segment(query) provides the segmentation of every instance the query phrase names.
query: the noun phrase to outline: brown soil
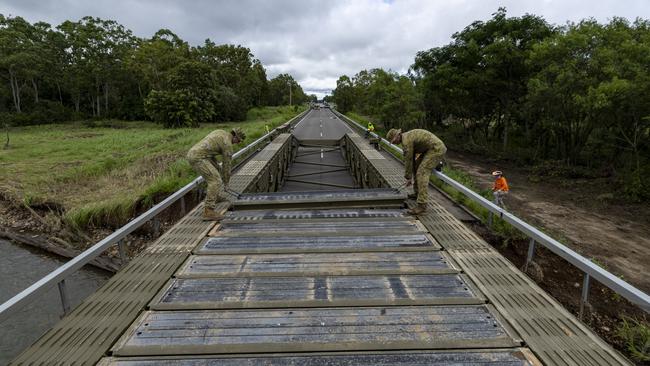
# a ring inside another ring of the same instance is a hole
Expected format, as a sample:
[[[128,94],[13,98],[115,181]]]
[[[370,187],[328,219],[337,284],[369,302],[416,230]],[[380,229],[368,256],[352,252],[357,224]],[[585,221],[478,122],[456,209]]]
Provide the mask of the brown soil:
[[[493,161],[486,158],[464,153],[450,152],[447,160],[454,166],[470,174],[481,189],[491,188],[492,181],[491,172],[497,169],[504,171],[511,189],[506,201],[507,208],[526,221],[547,232],[586,257],[594,259],[601,265],[647,293],[650,286],[650,279],[648,275],[650,251],[650,211],[638,204],[607,201],[593,198],[603,194],[607,187],[604,182],[562,181],[556,177],[554,181],[534,182],[529,179],[526,169],[507,163]],[[625,343],[616,333],[621,321],[627,317],[648,323],[647,313],[592,279],[584,315],[582,320],[620,352],[630,356]],[[543,247],[536,246],[534,262],[529,265],[527,273],[537,283],[560,302],[568,310],[578,317],[582,287],[583,273],[561,258]],[[514,264],[523,270],[528,248],[528,239],[508,239],[496,235],[480,223],[474,222],[470,227],[498,250]],[[649,364],[636,361],[639,366]]]
[[[493,180],[490,173],[497,169],[502,170],[510,186],[510,193],[505,201],[508,209],[524,220],[542,229],[556,239],[566,244],[574,250],[597,263],[643,291],[650,292],[650,212],[647,205],[627,202],[618,198],[616,188],[604,179],[578,179],[552,178],[536,182],[530,179],[528,169],[506,162],[498,162],[479,156],[464,153],[450,152],[447,159],[453,166],[470,174],[481,189],[490,188]]]

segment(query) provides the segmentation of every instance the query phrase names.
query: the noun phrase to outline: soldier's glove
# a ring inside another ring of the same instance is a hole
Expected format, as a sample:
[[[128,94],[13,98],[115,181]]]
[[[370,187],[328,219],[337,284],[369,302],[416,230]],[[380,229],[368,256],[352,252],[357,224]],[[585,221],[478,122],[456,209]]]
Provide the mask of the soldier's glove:
[[[440,161],[435,168],[436,171],[441,172],[443,167],[443,163],[444,162]]]

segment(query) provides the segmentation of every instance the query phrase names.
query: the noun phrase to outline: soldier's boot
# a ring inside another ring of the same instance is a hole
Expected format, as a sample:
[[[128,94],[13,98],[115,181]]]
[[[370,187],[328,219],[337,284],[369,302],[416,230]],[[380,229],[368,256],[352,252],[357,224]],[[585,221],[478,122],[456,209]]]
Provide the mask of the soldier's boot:
[[[223,219],[224,215],[218,212],[211,208],[206,207],[204,208],[203,217],[203,221],[220,221]]]
[[[410,193],[412,194],[408,194],[407,197],[409,199],[413,199],[413,200],[417,198],[417,193]]]
[[[419,215],[425,213],[427,210],[427,205],[425,204],[418,204],[413,208],[408,210],[407,213],[411,215]]]

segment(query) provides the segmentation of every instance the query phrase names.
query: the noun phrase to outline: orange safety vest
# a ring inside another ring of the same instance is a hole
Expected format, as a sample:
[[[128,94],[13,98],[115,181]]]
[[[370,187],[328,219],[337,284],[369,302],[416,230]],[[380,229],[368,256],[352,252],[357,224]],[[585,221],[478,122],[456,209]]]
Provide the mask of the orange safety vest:
[[[502,191],[507,192],[509,191],[509,187],[505,178],[506,177],[501,177],[497,179],[496,179],[493,186],[493,191]]]

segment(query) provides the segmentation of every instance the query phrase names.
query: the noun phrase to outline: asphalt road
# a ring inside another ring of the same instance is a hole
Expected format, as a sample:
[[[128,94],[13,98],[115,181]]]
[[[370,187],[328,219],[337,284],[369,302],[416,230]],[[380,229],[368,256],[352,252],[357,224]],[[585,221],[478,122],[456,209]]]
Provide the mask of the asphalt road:
[[[347,133],[354,132],[348,125],[341,121],[328,109],[322,109],[318,110],[313,110],[300,122],[296,126],[293,132],[294,136],[299,140],[321,140],[339,140]]]

